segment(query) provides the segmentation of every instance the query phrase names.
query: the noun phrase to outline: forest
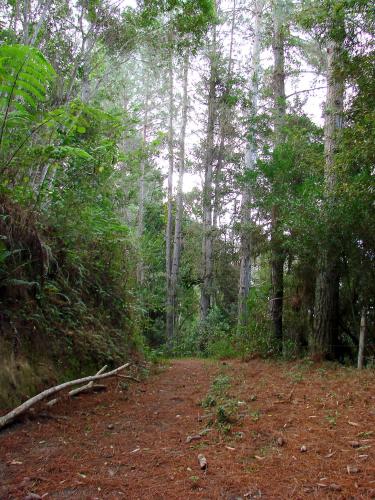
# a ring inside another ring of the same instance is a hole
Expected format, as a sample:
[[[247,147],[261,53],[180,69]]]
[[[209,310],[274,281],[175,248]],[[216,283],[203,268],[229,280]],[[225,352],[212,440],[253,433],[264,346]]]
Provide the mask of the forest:
[[[374,204],[375,115],[374,10],[369,0],[69,0],[0,0],[0,22],[0,406],[9,407],[55,381],[89,373],[103,365],[118,366],[133,356],[158,357],[265,358],[329,360],[361,367],[374,365],[375,229]]]

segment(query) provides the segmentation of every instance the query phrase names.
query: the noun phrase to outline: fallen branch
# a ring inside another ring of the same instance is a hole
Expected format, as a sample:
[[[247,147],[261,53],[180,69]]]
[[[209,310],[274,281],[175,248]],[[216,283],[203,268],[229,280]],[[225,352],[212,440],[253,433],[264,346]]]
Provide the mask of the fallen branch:
[[[93,381],[92,381],[87,384],[79,388],[74,389],[69,392],[69,396],[72,397],[77,395],[82,392],[86,392],[93,387]],[[100,375],[101,374],[106,370],[107,366],[108,365],[104,365],[96,374],[96,376]]]
[[[73,390],[69,392],[69,397],[73,397],[78,394],[83,393],[88,393],[92,391],[94,392],[98,392],[106,390],[106,386],[100,385],[93,385],[93,381],[92,381],[87,384],[79,388]],[[56,398],[51,400],[44,404],[48,407],[48,408],[54,406],[61,399],[57,398]],[[96,374],[96,376],[101,374],[106,370],[107,366],[106,364],[105,366],[100,369]]]
[[[107,386],[103,384],[94,384],[90,386],[85,386],[79,389],[79,391],[71,396],[72,397],[76,396],[78,394],[89,394],[94,393],[103,392],[107,390]]]
[[[55,405],[59,400],[59,398],[56,398],[51,400],[47,402],[46,401],[46,406],[49,407],[51,407]]]
[[[103,374],[90,376],[66,382],[48,389],[31,398],[10,412],[0,418],[0,430],[15,419],[15,418],[24,413],[37,403],[49,397],[54,394],[74,385],[83,384],[113,376],[119,372],[130,366],[130,362],[123,365],[109,372]]]

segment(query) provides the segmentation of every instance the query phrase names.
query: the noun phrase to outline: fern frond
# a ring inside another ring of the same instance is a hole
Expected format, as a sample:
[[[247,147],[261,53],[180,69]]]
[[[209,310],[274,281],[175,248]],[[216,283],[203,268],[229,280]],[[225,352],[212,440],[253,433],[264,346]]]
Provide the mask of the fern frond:
[[[0,47],[0,112],[3,111],[0,133],[0,145],[1,145],[10,114],[14,108],[23,113],[35,113],[38,103],[44,100],[48,85],[52,80],[55,75],[53,68],[39,51],[33,47],[21,45],[4,45]]]

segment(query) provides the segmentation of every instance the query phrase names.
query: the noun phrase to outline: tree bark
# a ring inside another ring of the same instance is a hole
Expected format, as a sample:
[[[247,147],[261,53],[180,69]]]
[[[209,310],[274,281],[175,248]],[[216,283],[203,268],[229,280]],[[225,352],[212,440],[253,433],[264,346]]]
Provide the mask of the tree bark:
[[[285,80],[285,58],[284,54],[285,46],[285,26],[282,20],[281,2],[276,1],[273,12],[273,26],[274,28],[272,46],[274,60],[273,77],[273,95],[275,112],[274,125],[274,149],[276,149],[283,143],[284,137],[283,127],[286,113]],[[284,263],[285,257],[282,245],[282,235],[280,234],[279,219],[279,209],[277,204],[273,204],[271,216],[271,300],[270,307],[275,339],[280,349],[283,336],[283,303],[284,281]]]
[[[315,301],[314,324],[313,332],[310,338],[310,353],[317,358],[334,358],[334,348],[337,343],[338,331],[339,291],[339,257],[337,247],[333,238],[323,248],[319,261],[315,293]],[[343,48],[344,33],[343,20],[330,21],[335,24],[335,32],[342,32],[340,39],[329,39],[327,46],[327,89],[324,136],[325,172],[325,197],[328,201],[333,199],[336,182],[335,159],[343,123],[344,81],[338,70]],[[330,231],[334,235],[336,230],[333,226]],[[341,30],[337,29],[340,22],[342,23]]]
[[[249,187],[245,186],[242,190],[241,197],[240,220],[241,220],[240,245],[240,270],[238,300],[238,331],[240,332],[247,328],[249,318],[248,311],[248,300],[251,282],[251,230],[250,226],[251,222],[251,193]],[[251,105],[249,115],[250,119],[254,119],[257,113],[259,88],[259,84],[261,39],[261,17],[264,4],[264,0],[259,0],[255,3],[254,22],[254,38],[251,55],[252,71],[250,77],[250,85]],[[257,151],[254,125],[249,132],[245,153],[245,173],[254,169],[257,159]]]

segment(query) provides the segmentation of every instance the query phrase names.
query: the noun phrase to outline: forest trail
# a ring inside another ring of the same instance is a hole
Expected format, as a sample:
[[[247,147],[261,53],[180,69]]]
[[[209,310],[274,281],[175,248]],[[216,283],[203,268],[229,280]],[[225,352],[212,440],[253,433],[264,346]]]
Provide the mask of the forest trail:
[[[28,498],[131,499],[177,499],[322,498],[375,498],[375,401],[373,373],[369,370],[358,374],[354,370],[300,363],[270,363],[255,359],[245,364],[238,361],[216,362],[190,359],[172,361],[140,383],[121,390],[118,379],[110,382],[110,389],[104,394],[87,395],[60,404],[49,411],[52,418],[38,418],[15,425],[0,434],[0,499]],[[203,408],[201,404],[217,376],[229,383],[221,396],[232,406],[231,425],[221,429],[214,423],[207,433],[209,414],[215,414],[217,407]],[[201,452],[208,460],[208,470],[200,470],[197,459]],[[203,433],[200,439],[188,442],[186,437]]]

